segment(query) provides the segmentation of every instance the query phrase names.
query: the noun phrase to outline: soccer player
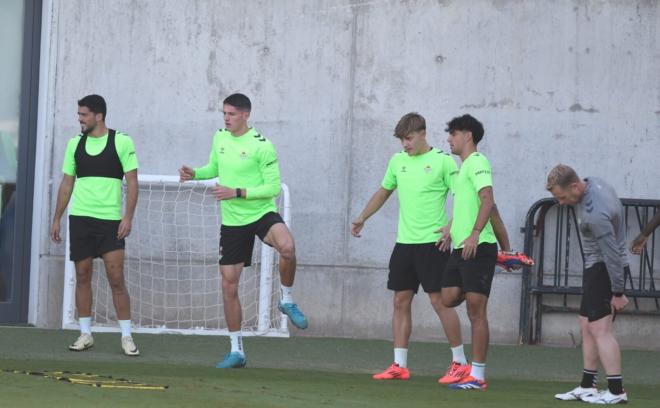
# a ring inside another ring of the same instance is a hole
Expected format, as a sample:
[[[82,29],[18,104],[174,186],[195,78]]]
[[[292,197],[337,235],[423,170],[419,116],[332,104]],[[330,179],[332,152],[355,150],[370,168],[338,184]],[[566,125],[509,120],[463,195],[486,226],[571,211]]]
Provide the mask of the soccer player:
[[[274,199],[281,191],[280,173],[276,152],[272,143],[252,127],[247,125],[251,110],[251,102],[247,96],[237,93],[229,96],[223,101],[223,109],[225,128],[218,130],[214,136],[208,164],[200,168],[181,167],[179,171],[181,181],[218,178],[218,184],[214,190],[215,197],[220,201],[221,219],[219,268],[221,273],[224,310],[230,336],[231,350],[215,367],[220,368],[240,368],[246,365],[246,358],[242,343],[241,327],[242,313],[238,292],[239,280],[243,267],[250,266],[255,236],[276,249],[280,256],[279,268],[281,285],[281,299],[278,305],[280,311],[288,316],[293,325],[301,329],[307,328],[308,321],[293,300],[292,291],[296,268],[296,257],[293,237],[277,210]]]
[[[612,330],[614,313],[623,309],[629,301],[624,294],[624,277],[629,271],[626,249],[625,214],[621,202],[613,188],[600,178],[590,177],[582,180],[571,167],[561,164],[554,167],[548,175],[546,187],[557,200],[560,205],[569,205],[574,206],[578,220],[578,225],[581,233],[584,256],[583,291],[579,314],[579,322],[582,334],[583,374],[580,385],[567,393],[554,395],[559,400],[578,400],[601,404],[627,403],[627,396],[622,385],[620,348]],[[608,390],[599,393],[596,388],[596,379],[599,360],[607,374]]]
[[[647,224],[642,230],[639,235],[635,238],[631,244],[631,248],[630,249],[633,254],[639,255],[644,247],[649,237],[653,232],[660,224],[660,210],[655,215]]]
[[[453,119],[447,123],[448,140],[452,153],[460,157],[462,164],[453,182],[453,218],[451,222],[449,236],[443,239],[453,241],[454,248],[445,268],[442,286],[442,299],[445,306],[455,307],[465,300],[472,333],[472,361],[470,374],[460,381],[449,386],[454,389],[486,389],[485,373],[486,357],[489,341],[489,330],[487,316],[487,304],[490,293],[497,257],[497,239],[489,218],[494,206],[492,175],[489,162],[485,156],[477,151],[477,145],[482,140],[484,133],[483,125],[475,118],[467,114]]]
[[[125,239],[131,232],[132,222],[138,196],[137,175],[138,163],[132,139],[126,134],[107,128],[105,122],[107,109],[105,101],[100,95],[88,95],[78,101],[78,117],[82,132],[68,141],[63,166],[63,177],[58,191],[56,208],[50,232],[53,242],[61,242],[60,221],[73,193],[73,202],[69,213],[70,259],[75,263],[76,277],[76,305],[81,333],[77,340],[68,347],[73,351],[82,351],[92,347],[91,320],[92,297],[91,282],[93,259],[101,256],[104,263],[122,336],[121,343],[124,354],[137,357],[140,353],[131,336],[130,300],[123,275]],[[125,176],[127,186],[125,211],[122,217],[122,180]]]
[[[425,119],[417,113],[408,113],[401,118],[395,128],[394,136],[400,140],[404,150],[392,156],[380,187],[372,197],[358,217],[352,223],[351,230],[352,236],[359,237],[366,221],[381,208],[396,188],[400,202],[397,240],[390,259],[387,288],[394,291],[392,325],[394,349],[394,363],[383,372],[372,376],[376,380],[391,379],[408,379],[410,374],[407,364],[408,344],[412,329],[411,304],[420,284],[429,297],[432,306],[439,317],[452,351],[452,361],[446,373],[438,382],[446,384],[457,382],[469,374],[470,369],[465,356],[461,338],[459,319],[455,309],[444,307],[441,298],[442,273],[450,253],[436,248],[440,230],[449,223],[445,208],[446,198],[457,170],[456,163],[450,155],[429,145],[426,139],[426,128]]]

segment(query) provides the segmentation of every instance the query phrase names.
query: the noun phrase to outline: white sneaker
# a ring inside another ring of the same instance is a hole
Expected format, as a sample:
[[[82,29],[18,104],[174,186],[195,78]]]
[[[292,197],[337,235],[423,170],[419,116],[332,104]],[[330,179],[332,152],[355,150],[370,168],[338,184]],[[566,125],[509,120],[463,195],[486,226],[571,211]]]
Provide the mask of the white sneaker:
[[[554,398],[565,401],[586,401],[585,397],[586,398],[593,397],[598,395],[598,390],[595,388],[584,388],[579,386],[574,389],[566,393],[560,394],[556,394]]]
[[[130,356],[137,356],[141,355],[131,336],[126,336],[121,338],[121,344],[125,355]]]
[[[92,335],[88,333],[81,333],[77,340],[72,344],[68,346],[69,350],[74,351],[83,351],[88,349],[92,347],[94,343]]]
[[[584,398],[583,401],[590,403],[597,404],[627,404],[628,401],[626,392],[616,395],[611,393],[608,389],[604,391],[599,391],[596,395]]]

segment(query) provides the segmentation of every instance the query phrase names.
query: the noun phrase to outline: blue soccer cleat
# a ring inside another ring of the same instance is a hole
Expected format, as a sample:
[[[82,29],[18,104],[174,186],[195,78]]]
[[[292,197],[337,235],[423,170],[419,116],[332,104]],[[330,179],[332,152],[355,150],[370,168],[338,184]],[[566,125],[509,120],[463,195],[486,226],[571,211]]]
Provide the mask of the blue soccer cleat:
[[[283,314],[287,315],[289,319],[293,325],[300,329],[306,329],[308,326],[308,322],[306,318],[301,311],[300,311],[295,303],[283,303],[279,300],[278,308]]]
[[[216,364],[216,368],[222,368],[220,369],[229,368],[240,368],[245,367],[247,361],[245,356],[243,354],[236,352],[230,352],[225,355],[223,360]]]
[[[488,386],[484,380],[480,380],[470,375],[464,378],[460,381],[449,385],[449,389],[460,390],[478,390],[485,391]]]

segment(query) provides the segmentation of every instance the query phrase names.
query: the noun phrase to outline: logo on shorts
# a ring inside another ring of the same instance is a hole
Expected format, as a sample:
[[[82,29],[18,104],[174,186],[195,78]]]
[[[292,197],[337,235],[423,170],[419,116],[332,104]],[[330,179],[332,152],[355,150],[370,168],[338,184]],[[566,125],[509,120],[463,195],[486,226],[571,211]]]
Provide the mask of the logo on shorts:
[[[425,173],[429,173],[433,170],[432,169],[430,165],[426,165],[425,169],[424,167],[424,171]]]

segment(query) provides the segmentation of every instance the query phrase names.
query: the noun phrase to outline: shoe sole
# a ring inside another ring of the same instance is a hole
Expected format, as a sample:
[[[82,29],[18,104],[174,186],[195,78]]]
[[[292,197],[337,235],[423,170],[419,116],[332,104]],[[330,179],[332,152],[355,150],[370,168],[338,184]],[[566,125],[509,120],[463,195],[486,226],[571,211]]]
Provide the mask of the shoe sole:
[[[90,345],[85,347],[86,348],[78,349],[70,347],[67,349],[70,351],[77,352],[81,352],[89,350],[93,348],[93,344]]]
[[[128,353],[124,351],[124,355],[130,357],[136,357],[140,356],[139,350],[137,353]]]
[[[222,367],[218,366],[214,367],[217,369],[228,369],[239,368],[243,368],[247,365],[245,364],[241,365],[235,366],[226,367]]]

